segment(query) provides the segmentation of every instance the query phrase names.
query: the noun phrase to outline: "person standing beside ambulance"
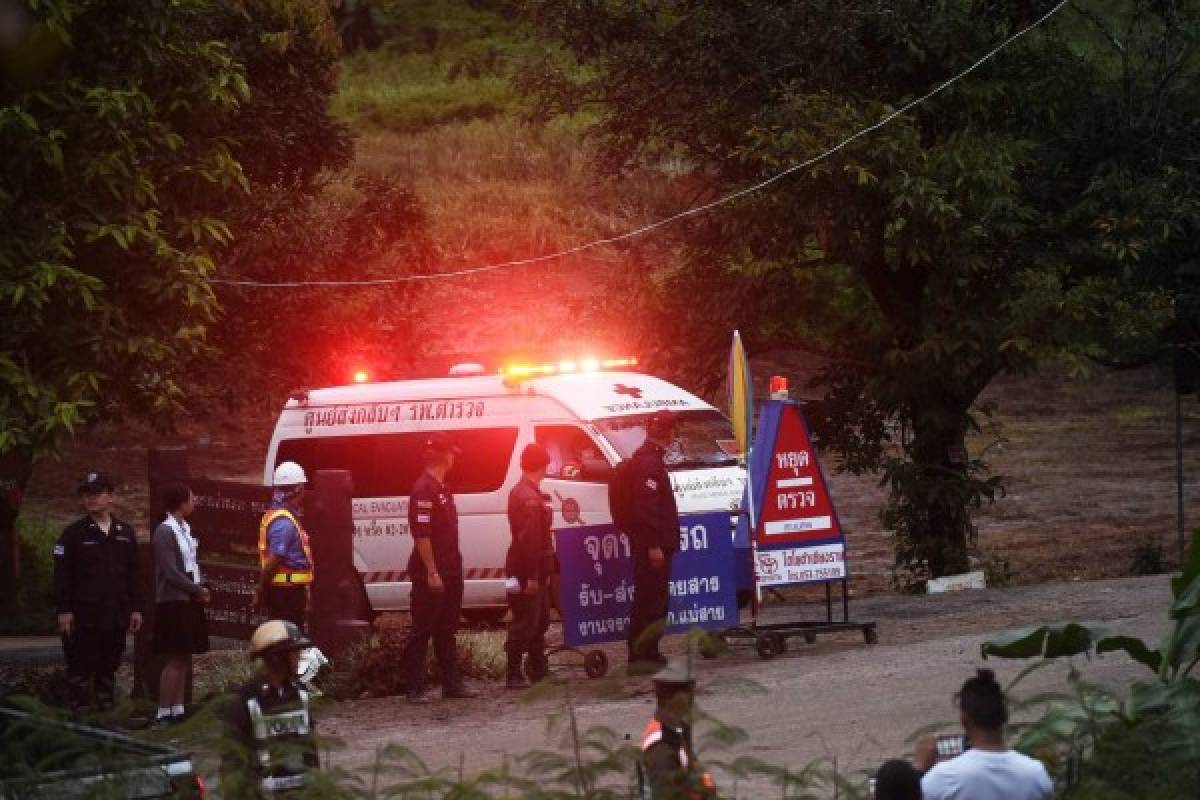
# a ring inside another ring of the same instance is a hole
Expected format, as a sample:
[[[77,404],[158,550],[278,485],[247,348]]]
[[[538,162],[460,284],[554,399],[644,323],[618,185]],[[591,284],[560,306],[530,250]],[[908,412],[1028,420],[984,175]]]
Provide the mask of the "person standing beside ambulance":
[[[255,591],[252,608],[264,611],[268,619],[287,620],[303,631],[311,602],[311,586],[314,576],[314,566],[307,535],[299,521],[307,478],[303,468],[294,462],[287,461],[278,465],[273,474],[274,491],[271,506],[261,519],[258,546],[261,570],[259,583]]]
[[[423,454],[425,468],[414,484],[410,494],[408,520],[414,543],[408,566],[411,589],[411,629],[403,654],[406,673],[406,692],[409,702],[428,703],[425,686],[428,643],[432,640],[441,676],[443,698],[476,698],[479,693],[464,686],[457,662],[456,635],[463,602],[464,582],[463,560],[459,547],[458,516],[453,496],[444,482],[461,451],[445,433],[433,433],[426,439]]]
[[[646,440],[631,456],[628,476],[631,519],[629,534],[634,558],[634,594],[628,640],[630,674],[649,674],[667,662],[660,651],[659,643],[665,631],[669,600],[668,593],[672,557],[679,547],[679,517],[673,489],[665,463],[665,450],[670,446],[676,420],[670,412],[662,411],[652,414],[646,424]]]
[[[522,478],[509,494],[507,513],[513,540],[506,556],[507,593],[511,616],[505,647],[507,662],[506,688],[521,689],[548,677],[545,636],[549,623],[549,584],[554,571],[554,550],[551,531],[553,516],[549,498],[540,488],[551,458],[546,448],[537,442],[525,446],[520,458]],[[522,659],[527,657],[525,671],[522,675]]]

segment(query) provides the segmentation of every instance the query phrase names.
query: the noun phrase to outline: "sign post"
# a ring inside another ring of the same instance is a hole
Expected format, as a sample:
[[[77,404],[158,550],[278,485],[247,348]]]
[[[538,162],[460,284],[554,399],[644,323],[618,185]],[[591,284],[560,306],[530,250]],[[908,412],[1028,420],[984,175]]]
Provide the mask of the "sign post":
[[[752,548],[755,588],[815,584],[826,585],[826,619],[822,622],[795,622],[761,625],[756,618],[751,625],[729,629],[722,634],[727,639],[750,638],[765,659],[785,650],[787,637],[801,634],[809,642],[818,634],[860,629],[868,644],[876,641],[875,622],[850,622],[848,603],[848,575],[845,536],[800,407],[788,400],[769,400],[762,407],[750,462],[745,505],[758,509],[753,524],[744,514],[739,520],[735,546]],[[843,621],[833,622],[832,585],[836,583],[842,588]]]

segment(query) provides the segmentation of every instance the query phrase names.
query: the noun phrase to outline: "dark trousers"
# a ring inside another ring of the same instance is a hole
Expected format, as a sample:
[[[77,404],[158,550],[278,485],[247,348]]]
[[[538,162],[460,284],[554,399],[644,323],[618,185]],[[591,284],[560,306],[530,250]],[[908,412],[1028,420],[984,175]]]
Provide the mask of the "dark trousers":
[[[102,709],[110,708],[115,702],[115,674],[121,663],[126,645],[126,628],[102,628],[76,627],[71,636],[63,636],[62,640],[67,669],[69,704],[72,709],[81,709],[91,704],[91,696],[94,690],[95,704]]]
[[[280,586],[268,585],[264,597],[264,605],[268,619],[278,619],[292,622],[303,631],[305,630],[306,589],[302,586]]]
[[[549,587],[542,581],[536,594],[508,593],[507,598],[511,613],[511,620],[508,626],[505,650],[508,655],[515,657],[528,653],[531,658],[539,662],[545,658],[545,635],[549,626]]]
[[[634,557],[634,596],[632,605],[628,639],[629,662],[660,659],[659,643],[665,631],[669,597],[668,592],[671,558],[668,553],[663,565],[656,569],[645,556]]]
[[[461,688],[462,683],[457,664],[456,636],[462,607],[464,583],[462,577],[443,576],[444,591],[432,592],[424,580],[413,580],[411,596],[411,630],[405,646],[403,658],[406,672],[408,694],[415,694],[424,690],[426,676],[428,643],[432,640],[441,678],[443,692]]]

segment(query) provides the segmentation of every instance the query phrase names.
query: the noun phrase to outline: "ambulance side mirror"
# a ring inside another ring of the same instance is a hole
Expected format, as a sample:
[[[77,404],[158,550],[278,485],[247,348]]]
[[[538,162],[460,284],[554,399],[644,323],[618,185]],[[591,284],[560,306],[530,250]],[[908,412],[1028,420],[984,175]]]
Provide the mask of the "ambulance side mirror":
[[[613,468],[603,456],[591,456],[585,455],[582,460],[580,475],[583,480],[591,482],[607,483],[613,472]]]

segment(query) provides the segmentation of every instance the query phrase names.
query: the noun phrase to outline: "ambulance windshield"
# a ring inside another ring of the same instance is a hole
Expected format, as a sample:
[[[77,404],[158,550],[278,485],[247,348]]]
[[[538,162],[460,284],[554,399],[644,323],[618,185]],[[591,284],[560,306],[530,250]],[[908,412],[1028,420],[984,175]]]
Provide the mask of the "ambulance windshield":
[[[715,410],[680,412],[671,444],[666,448],[665,461],[669,469],[713,468],[737,465],[737,458],[730,453],[733,435],[729,421]],[[598,419],[593,424],[616,450],[623,460],[630,458],[646,438],[646,424],[651,415],[645,414]]]

